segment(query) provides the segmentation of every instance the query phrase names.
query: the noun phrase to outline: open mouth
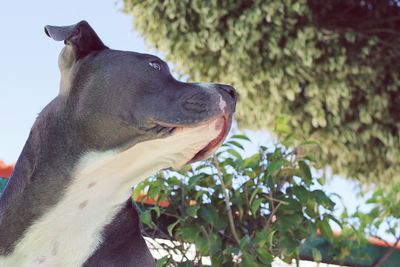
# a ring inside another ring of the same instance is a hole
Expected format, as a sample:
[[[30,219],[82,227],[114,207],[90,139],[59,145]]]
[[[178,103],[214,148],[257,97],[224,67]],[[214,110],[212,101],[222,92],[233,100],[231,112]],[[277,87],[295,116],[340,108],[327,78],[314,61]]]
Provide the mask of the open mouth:
[[[216,138],[211,141],[192,158],[188,163],[190,163],[207,158],[208,157],[213,153],[214,153],[217,148],[221,145],[225,138],[227,134],[229,128],[228,121],[226,117],[222,117],[220,118],[219,118],[217,123],[216,126],[218,129],[221,129],[219,134]]]

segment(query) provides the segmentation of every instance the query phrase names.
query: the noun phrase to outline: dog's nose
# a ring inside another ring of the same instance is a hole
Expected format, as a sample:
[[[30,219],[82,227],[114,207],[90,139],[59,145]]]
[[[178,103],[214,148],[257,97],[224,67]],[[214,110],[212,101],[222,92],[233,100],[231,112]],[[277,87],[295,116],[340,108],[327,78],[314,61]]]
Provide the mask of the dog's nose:
[[[234,100],[235,102],[237,99],[237,93],[234,87],[228,85],[222,84],[218,84],[218,89],[222,90],[231,96]]]

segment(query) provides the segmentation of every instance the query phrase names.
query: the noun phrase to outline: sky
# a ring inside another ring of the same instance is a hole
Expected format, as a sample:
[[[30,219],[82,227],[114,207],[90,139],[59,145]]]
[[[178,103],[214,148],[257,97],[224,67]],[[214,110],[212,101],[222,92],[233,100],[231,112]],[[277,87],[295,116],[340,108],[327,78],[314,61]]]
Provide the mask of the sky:
[[[164,57],[153,50],[146,49],[143,38],[134,31],[132,25],[132,18],[121,12],[121,1],[105,0],[100,1],[90,0],[79,1],[75,0],[61,1],[39,0],[35,1],[27,0],[3,1],[0,5],[0,20],[1,30],[0,55],[0,159],[8,163],[12,163],[16,161],[28,136],[31,127],[37,115],[47,103],[57,95],[60,75],[57,64],[57,57],[63,46],[63,42],[56,42],[46,36],[44,32],[44,25],[57,25],[61,26],[74,24],[84,19],[88,21],[106,45],[114,49],[142,52],[149,52],[162,58]],[[356,204],[360,202],[354,190],[354,184],[336,175],[324,188],[327,192],[338,193],[342,198],[344,203],[350,210],[354,210]],[[247,132],[255,142],[246,146],[247,155],[254,153],[258,144],[271,144],[271,135],[264,131],[258,132]]]

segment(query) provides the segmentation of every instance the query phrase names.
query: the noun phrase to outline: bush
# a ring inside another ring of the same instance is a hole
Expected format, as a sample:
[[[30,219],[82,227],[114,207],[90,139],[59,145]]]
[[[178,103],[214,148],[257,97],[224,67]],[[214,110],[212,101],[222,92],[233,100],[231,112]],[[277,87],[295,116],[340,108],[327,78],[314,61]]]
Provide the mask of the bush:
[[[293,151],[279,144],[271,151],[261,146],[259,152],[247,158],[242,158],[239,152],[242,147],[241,141],[248,138],[244,136],[234,135],[224,145],[222,150],[211,160],[185,167],[178,172],[165,171],[138,185],[134,191],[134,197],[146,190],[150,198],[157,199],[157,203],[168,200],[169,206],[158,205],[139,211],[141,220],[149,228],[146,232],[178,241],[169,245],[161,245],[170,253],[158,261],[158,266],[203,266],[202,257],[209,256],[213,266],[269,266],[276,256],[288,262],[299,258],[300,246],[306,237],[316,237],[318,228],[326,239],[333,241],[333,235],[330,225],[331,221],[339,223],[332,214],[335,204],[322,190],[314,189],[319,180],[312,177],[309,164],[313,162],[314,156],[304,151],[314,151],[309,147],[317,147],[313,142],[302,142]],[[166,227],[152,221],[161,216],[173,217],[173,222]],[[195,257],[188,256],[188,244],[195,245]],[[321,255],[318,250],[312,250],[315,260],[321,260]],[[179,260],[172,258],[174,253],[180,255]]]

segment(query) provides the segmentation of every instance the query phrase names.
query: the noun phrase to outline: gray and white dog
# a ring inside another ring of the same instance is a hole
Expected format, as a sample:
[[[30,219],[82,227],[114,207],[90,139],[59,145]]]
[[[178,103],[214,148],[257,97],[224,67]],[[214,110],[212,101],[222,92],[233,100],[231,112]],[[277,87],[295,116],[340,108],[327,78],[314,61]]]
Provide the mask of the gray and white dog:
[[[141,234],[137,214],[130,200],[132,186],[159,170],[171,167],[177,169],[187,163],[206,158],[220,145],[228,133],[236,103],[236,92],[231,86],[211,83],[187,83],[178,81],[173,78],[166,63],[153,55],[113,50],[106,47],[86,21],[82,21],[74,25],[61,27],[45,26],[45,33],[55,41],[63,41],[65,45],[59,57],[59,66],[61,73],[60,91],[57,97],[48,104],[40,114],[33,126],[8,185],[0,201],[0,266],[154,266],[155,262],[149,251]]]

